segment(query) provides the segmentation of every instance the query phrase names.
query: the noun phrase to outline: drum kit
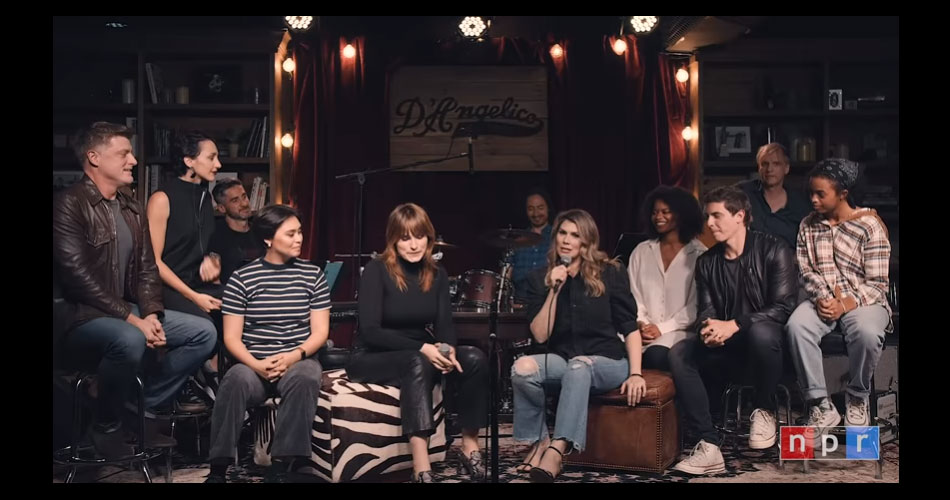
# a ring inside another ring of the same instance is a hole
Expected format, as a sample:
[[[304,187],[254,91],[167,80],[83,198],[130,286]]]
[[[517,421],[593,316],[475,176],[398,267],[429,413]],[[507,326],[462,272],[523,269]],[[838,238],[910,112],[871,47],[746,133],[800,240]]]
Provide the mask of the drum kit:
[[[509,228],[505,229],[491,230],[480,235],[480,239],[484,244],[504,251],[503,256],[499,263],[500,272],[483,269],[471,269],[456,277],[450,277],[450,292],[454,311],[489,312],[493,304],[497,304],[498,312],[512,312],[515,307],[513,299],[513,287],[510,277],[512,266],[511,262],[515,249],[535,245],[541,241],[541,236],[533,231]],[[438,238],[434,245],[440,249],[457,247]]]
[[[493,303],[497,304],[498,312],[513,312],[517,307],[513,299],[514,288],[510,279],[512,264],[512,259],[515,249],[537,245],[542,239],[541,235],[528,230],[509,228],[504,229],[490,230],[481,234],[479,240],[488,246],[503,250],[503,257],[499,262],[500,272],[483,269],[471,269],[457,276],[449,276],[449,289],[453,310],[459,312],[490,312]],[[444,258],[444,251],[458,248],[458,245],[444,241],[442,236],[437,236],[434,244],[435,250],[433,256],[438,262]],[[377,252],[366,254],[336,254],[335,258],[376,258]],[[362,265],[358,270],[362,274]]]

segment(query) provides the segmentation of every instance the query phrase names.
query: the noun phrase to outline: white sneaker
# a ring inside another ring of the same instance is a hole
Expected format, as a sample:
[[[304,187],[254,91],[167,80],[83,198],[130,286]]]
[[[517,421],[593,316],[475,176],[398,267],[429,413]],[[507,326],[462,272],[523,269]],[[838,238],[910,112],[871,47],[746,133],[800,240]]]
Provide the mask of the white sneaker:
[[[726,471],[722,454],[719,447],[703,440],[700,440],[693,449],[690,456],[675,465],[673,469],[693,475],[699,475],[721,473]]]
[[[824,398],[819,404],[815,404],[810,409],[809,416],[805,426],[811,426],[816,428],[814,433],[815,445],[816,447],[820,446],[819,440],[829,429],[838,425],[841,421],[841,416],[829,398]]]
[[[776,421],[774,416],[770,411],[758,408],[752,412],[751,418],[751,427],[749,439],[749,447],[752,449],[766,449],[771,447],[775,444],[777,431],[776,430]]]
[[[818,404],[814,405],[810,408],[809,416],[806,425],[817,427],[819,435],[824,434],[827,429],[838,425],[841,420],[841,416],[831,401],[827,397]]]
[[[848,394],[846,397],[846,409],[845,426],[866,426],[870,425],[870,418],[868,408],[868,400],[863,398],[858,398]]]

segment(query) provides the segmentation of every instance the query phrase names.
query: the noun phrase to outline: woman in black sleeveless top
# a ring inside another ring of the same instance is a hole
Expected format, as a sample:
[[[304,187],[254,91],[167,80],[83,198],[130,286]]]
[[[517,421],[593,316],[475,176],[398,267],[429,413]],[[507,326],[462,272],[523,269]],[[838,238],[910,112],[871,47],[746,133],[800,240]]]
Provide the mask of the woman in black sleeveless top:
[[[163,282],[163,301],[166,308],[206,318],[212,321],[221,335],[221,299],[223,287],[216,283],[220,273],[220,258],[208,250],[214,227],[214,218],[211,194],[207,190],[208,182],[214,180],[216,172],[221,168],[216,145],[210,137],[199,131],[188,131],[175,137],[172,152],[173,165],[178,176],[166,182],[148,199],[147,212],[151,240],[160,276]],[[180,399],[180,409],[195,411],[204,409],[198,400],[191,396],[187,402]],[[216,363],[206,365],[207,370],[214,371]]]

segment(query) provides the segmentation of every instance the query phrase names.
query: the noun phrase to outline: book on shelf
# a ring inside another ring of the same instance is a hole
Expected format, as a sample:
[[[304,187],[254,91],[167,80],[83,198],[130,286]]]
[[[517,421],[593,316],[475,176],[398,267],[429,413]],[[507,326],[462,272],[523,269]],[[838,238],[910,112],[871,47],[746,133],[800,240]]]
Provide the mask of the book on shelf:
[[[257,152],[257,157],[260,158],[266,157],[264,153],[267,142],[267,122],[266,118],[261,118],[262,127],[262,131],[260,139],[260,143]]]
[[[159,104],[164,88],[163,75],[160,67],[153,63],[146,63],[145,67],[147,79],[149,86],[152,104]]]
[[[149,182],[148,191],[150,195],[161,188],[162,174],[163,169],[162,165],[158,164],[153,164],[149,166]]]
[[[257,120],[252,120],[247,142],[244,148],[244,157],[250,157],[256,137],[258,124]]]
[[[71,185],[83,177],[84,172],[80,170],[74,170],[70,171],[53,171],[53,191],[54,193]]]
[[[257,211],[263,208],[267,203],[267,191],[269,186],[268,182],[265,181],[261,183],[261,188],[259,191],[259,196],[257,204]]]
[[[134,133],[131,139],[132,150],[133,156],[139,157],[137,142],[137,117],[126,117],[125,122],[126,126]]]
[[[252,211],[256,211],[256,202],[258,198],[261,187],[262,178],[258,176],[254,178],[251,191],[250,198],[250,203]]]

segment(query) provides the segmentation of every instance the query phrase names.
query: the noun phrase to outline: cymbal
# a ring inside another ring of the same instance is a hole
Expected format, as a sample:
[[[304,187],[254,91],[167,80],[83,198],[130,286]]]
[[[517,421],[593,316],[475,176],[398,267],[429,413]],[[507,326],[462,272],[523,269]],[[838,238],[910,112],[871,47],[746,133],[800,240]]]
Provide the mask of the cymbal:
[[[499,248],[517,248],[531,246],[539,243],[542,239],[541,235],[528,230],[508,228],[506,229],[490,230],[481,235],[481,240],[488,245]]]
[[[439,237],[435,239],[434,245],[435,247],[456,248],[459,246],[457,245],[446,242]]]

